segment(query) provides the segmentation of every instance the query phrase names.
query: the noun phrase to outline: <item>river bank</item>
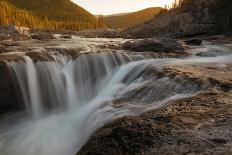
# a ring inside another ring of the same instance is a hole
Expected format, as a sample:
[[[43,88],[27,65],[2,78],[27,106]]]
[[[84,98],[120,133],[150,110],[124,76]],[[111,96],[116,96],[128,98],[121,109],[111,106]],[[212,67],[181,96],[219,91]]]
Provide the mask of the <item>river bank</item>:
[[[115,155],[122,154],[154,154],[158,155],[165,154],[209,154],[231,154],[232,152],[231,148],[232,142],[231,132],[232,115],[231,110],[232,106],[231,102],[232,98],[231,92],[227,93],[210,93],[166,104],[163,108],[154,110],[143,114],[139,116],[129,116],[115,121],[105,126],[95,133],[89,141],[84,146],[78,154],[78,155],[91,154],[100,154],[104,155],[109,154]]]
[[[210,79],[209,80],[213,86],[207,93],[202,93],[192,97],[175,101],[169,101],[159,108],[143,113],[138,116],[127,116],[121,119],[116,120],[106,125],[102,128],[98,130],[77,154],[79,155],[92,154],[139,154],[189,154],[231,154],[232,139],[231,135],[232,115],[231,111],[232,105],[232,74],[231,65],[219,70],[212,66],[202,66],[199,68],[191,65],[186,68],[182,66],[171,68],[180,75],[193,76],[192,81],[202,78]],[[136,99],[131,102],[138,102]]]

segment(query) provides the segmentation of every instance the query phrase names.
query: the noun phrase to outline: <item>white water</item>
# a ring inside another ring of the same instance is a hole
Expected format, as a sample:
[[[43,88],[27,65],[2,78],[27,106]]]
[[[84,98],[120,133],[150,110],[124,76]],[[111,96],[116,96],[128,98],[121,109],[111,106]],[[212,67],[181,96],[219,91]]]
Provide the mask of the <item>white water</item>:
[[[23,121],[16,125],[11,126],[9,131],[4,131],[0,138],[0,149],[2,154],[6,155],[10,155],[14,154],[19,155],[71,155],[76,153],[93,132],[105,122],[114,118],[114,115],[118,117],[124,112],[117,112],[112,106],[111,101],[120,90],[126,88],[126,84],[121,83],[122,79],[126,77],[129,71],[139,65],[144,65],[144,61],[131,62],[136,59],[124,53],[93,53],[80,55],[76,60],[72,60],[67,57],[54,56],[56,62],[40,62],[34,63],[29,57],[25,57],[25,62],[10,64],[18,81],[27,113],[31,116],[31,119]],[[139,74],[142,70],[135,73]]]
[[[152,66],[158,69],[160,69],[167,64],[174,63],[208,63],[231,62],[231,57],[204,58],[178,59],[142,59],[119,52],[115,53],[96,53],[84,54],[73,60],[67,57],[54,56],[55,62],[33,62],[29,57],[25,57],[25,62],[13,63],[9,64],[18,82],[28,117],[22,119],[16,123],[8,127],[1,129],[0,138],[0,155],[74,155],[85,143],[94,131],[110,121],[126,115],[137,114],[154,107],[158,107],[169,100],[185,97],[198,93],[201,89],[196,85],[191,83],[187,84],[184,80],[177,77],[173,79],[166,77],[159,79],[154,76],[146,75],[148,68]],[[128,97],[135,90],[145,85],[149,85],[149,91],[136,95],[136,97],[129,101],[119,105],[113,100]]]

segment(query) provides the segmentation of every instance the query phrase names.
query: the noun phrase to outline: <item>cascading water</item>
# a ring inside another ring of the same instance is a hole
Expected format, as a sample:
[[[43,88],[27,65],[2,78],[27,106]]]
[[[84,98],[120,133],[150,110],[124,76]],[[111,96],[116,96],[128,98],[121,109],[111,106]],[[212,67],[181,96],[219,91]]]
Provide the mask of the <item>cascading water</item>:
[[[53,56],[54,59],[50,61],[41,61],[35,62],[28,57],[24,57],[25,61],[21,62],[10,63],[9,65],[18,82],[26,110],[29,116],[29,119],[24,119],[13,125],[9,128],[3,129],[0,134],[0,149],[1,155],[74,155],[83,145],[94,131],[108,122],[125,115],[137,114],[146,110],[146,107],[155,107],[171,99],[184,97],[195,94],[201,90],[196,84],[186,82],[177,78],[172,79],[168,77],[159,78],[155,76],[151,76],[147,75],[147,69],[154,65],[158,68],[170,61],[175,61],[172,59],[146,59],[141,56],[131,56],[121,52],[109,52],[107,53],[95,53],[83,54],[75,59],[70,58],[67,56]],[[119,105],[113,100],[122,98],[128,101]],[[126,99],[125,95],[134,99],[129,101]],[[150,86],[144,89],[144,85]],[[139,95],[135,92],[141,92]]]
[[[117,67],[128,62],[134,60],[126,54],[122,53],[110,53],[104,54],[94,53],[81,55],[77,60],[71,60],[70,58],[62,56],[53,56],[54,61],[48,62],[40,62],[34,63],[29,57],[25,57],[25,62],[18,63],[14,63],[10,64],[18,80],[22,94],[24,102],[27,108],[27,111],[36,117],[42,116],[46,111],[48,109],[52,110],[67,109],[71,109],[76,106],[80,106],[91,101],[99,92],[105,84],[110,78]]]

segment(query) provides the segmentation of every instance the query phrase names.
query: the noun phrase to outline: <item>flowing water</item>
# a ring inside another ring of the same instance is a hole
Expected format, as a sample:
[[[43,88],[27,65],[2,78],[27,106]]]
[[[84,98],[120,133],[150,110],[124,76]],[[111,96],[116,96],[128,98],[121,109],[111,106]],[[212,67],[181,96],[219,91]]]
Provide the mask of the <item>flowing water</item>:
[[[129,55],[123,52],[110,52],[81,54],[80,56],[74,59],[67,56],[53,55],[53,61],[41,61],[35,62],[29,57],[25,56],[24,61],[8,63],[12,71],[12,75],[17,83],[22,97],[22,101],[25,106],[25,113],[23,118],[17,115],[12,119],[14,123],[5,123],[4,127],[0,131],[0,155],[74,155],[85,143],[94,132],[108,122],[126,115],[138,114],[150,109],[158,107],[170,100],[191,96],[203,91],[203,87],[193,82],[189,82],[179,77],[172,78],[165,76],[161,78],[153,74],[150,74],[149,68],[155,68],[155,70],[162,70],[166,65],[180,63],[184,64],[215,63],[231,63],[231,56],[223,56],[208,58],[194,57],[183,59],[153,59],[140,55]],[[147,91],[139,91],[146,85]],[[115,100],[126,100],[123,104]],[[128,99],[129,96],[134,99]]]

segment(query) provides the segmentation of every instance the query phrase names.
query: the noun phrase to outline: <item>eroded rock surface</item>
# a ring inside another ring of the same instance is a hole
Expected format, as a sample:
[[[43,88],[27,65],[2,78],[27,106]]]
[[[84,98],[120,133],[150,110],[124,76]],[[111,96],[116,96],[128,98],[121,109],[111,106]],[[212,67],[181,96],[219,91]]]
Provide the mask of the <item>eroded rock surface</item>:
[[[232,101],[231,103],[232,93],[224,93],[220,94],[214,93],[209,94],[201,95],[175,102],[163,108],[149,112],[137,117],[126,117],[111,123],[107,125],[96,133],[81,150],[77,155],[94,154],[99,154],[106,155],[110,154],[114,155],[125,154],[168,154],[226,154],[232,154],[232,137],[231,133],[232,119]]]
[[[5,40],[9,40],[18,41],[27,40],[31,39],[31,37],[29,33],[29,29],[28,28],[20,27],[13,25],[0,25],[0,41]]]
[[[154,154],[159,155],[168,154],[166,155],[181,154],[205,154],[209,155],[214,154],[232,154],[232,128],[231,130],[232,122],[232,75],[231,64],[224,66],[218,66],[215,64],[186,65],[174,64],[167,67],[162,72],[158,71],[154,72],[157,77],[161,78],[166,76],[180,82],[187,81],[197,84],[199,86],[202,84],[206,84],[206,92],[196,95],[198,96],[191,97],[177,101],[170,101],[160,108],[146,112],[138,116],[128,116],[112,122],[99,129],[90,139],[77,154],[79,155],[94,154],[109,155],[107,154],[118,155],[138,155],[145,154],[152,155]],[[132,102],[135,104],[140,101],[139,94],[148,93],[154,89],[151,83],[128,94],[126,98],[115,100],[115,105],[120,107],[120,104]],[[186,82],[185,86],[188,87],[188,82]],[[191,83],[192,88],[196,86]]]

